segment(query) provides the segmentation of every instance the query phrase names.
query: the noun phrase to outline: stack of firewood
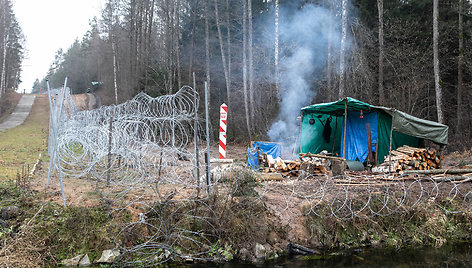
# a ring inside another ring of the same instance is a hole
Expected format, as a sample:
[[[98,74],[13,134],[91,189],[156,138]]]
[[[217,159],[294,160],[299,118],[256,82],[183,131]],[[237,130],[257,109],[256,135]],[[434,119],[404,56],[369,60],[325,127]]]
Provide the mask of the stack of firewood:
[[[308,154],[310,153],[306,154],[301,155],[301,164],[300,169],[303,170],[309,174],[325,174],[328,172],[326,167],[330,165],[329,161],[331,160],[325,158],[325,156],[319,155]]]
[[[259,155],[259,161],[263,167],[263,171],[267,173],[280,173],[284,176],[298,176],[300,169],[310,174],[326,174],[330,161],[326,156],[310,154],[304,154],[300,155],[300,159],[294,160],[284,160],[279,157],[275,158],[275,159],[270,155],[263,153]]]
[[[427,170],[440,168],[441,158],[435,149],[416,148],[404,145],[391,152],[391,156],[387,156],[383,165],[390,165],[390,160],[394,171],[399,172],[405,170]]]
[[[275,159],[270,155],[268,155],[264,153],[260,158],[260,162],[264,167],[263,171],[267,173],[271,173],[276,172],[282,173],[283,176],[298,176],[298,171],[300,167],[300,161],[298,160],[284,160],[279,157],[275,158]]]

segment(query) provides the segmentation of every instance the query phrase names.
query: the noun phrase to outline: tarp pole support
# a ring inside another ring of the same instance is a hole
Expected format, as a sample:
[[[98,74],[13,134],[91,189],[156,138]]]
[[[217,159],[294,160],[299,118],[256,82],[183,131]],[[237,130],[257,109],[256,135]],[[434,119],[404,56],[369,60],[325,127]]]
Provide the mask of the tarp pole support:
[[[302,128],[303,120],[303,110],[301,113],[300,121],[300,125],[299,134],[297,139],[301,140],[300,141],[299,143],[298,141],[299,145],[299,153],[304,153],[302,152],[301,139]]]
[[[366,123],[367,140],[368,150],[368,163],[371,164],[372,164],[373,160],[372,157],[373,152],[372,145],[371,136],[371,132],[370,123]]]
[[[347,98],[343,99],[345,100],[345,104],[344,117],[344,127],[343,144],[343,158],[345,159],[346,141],[346,135],[347,119]]]
[[[336,116],[336,118],[335,129],[333,138],[332,147],[331,153],[334,155],[335,142],[336,138],[337,129],[338,121]]]

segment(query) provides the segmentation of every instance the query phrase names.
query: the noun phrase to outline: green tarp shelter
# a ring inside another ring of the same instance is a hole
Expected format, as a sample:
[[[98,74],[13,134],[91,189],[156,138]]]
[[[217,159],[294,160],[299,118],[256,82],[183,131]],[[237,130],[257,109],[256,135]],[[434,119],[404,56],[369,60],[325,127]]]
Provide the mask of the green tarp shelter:
[[[302,124],[300,138],[300,153],[318,153],[324,150],[339,156],[343,157],[343,137],[346,132],[345,159],[364,162],[368,152],[367,135],[367,124],[369,124],[372,147],[372,151],[375,152],[377,165],[384,162],[384,158],[389,154],[390,146],[390,139],[392,139],[392,150],[404,145],[422,147],[424,138],[430,140],[440,145],[446,145],[448,141],[448,126],[431,121],[418,118],[392,108],[376,106],[349,97],[333,102],[310,105],[301,109],[302,115]],[[344,130],[344,121],[346,117],[346,130]]]

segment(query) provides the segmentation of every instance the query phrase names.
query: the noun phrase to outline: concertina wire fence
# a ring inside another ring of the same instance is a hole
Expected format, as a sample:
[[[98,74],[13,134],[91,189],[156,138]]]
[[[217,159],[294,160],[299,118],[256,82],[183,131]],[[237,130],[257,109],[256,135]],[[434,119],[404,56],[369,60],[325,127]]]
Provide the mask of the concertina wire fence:
[[[47,182],[48,186],[54,171],[59,175],[64,205],[65,201],[63,178],[73,177],[91,181],[103,201],[116,213],[136,210],[138,214],[122,227],[115,240],[122,253],[118,261],[128,264],[154,265],[165,262],[174,256],[195,259],[203,259],[208,257],[212,245],[220,240],[214,208],[209,204],[205,179],[205,161],[204,142],[206,138],[197,116],[199,95],[192,87],[184,86],[175,94],[153,98],[142,92],[131,100],[118,105],[104,106],[94,110],[78,111],[69,90],[65,85],[63,89],[50,91],[50,122],[48,150],[51,158]],[[301,203],[309,204],[307,212],[322,217],[334,217],[340,220],[386,216],[396,213],[404,213],[421,204],[434,204],[447,213],[461,213],[472,204],[471,189],[468,176],[449,176],[401,175],[393,177],[388,174],[378,175],[373,178],[367,175],[348,175],[332,177],[301,173],[298,177],[288,178],[281,182],[261,181],[256,188],[259,196],[254,201],[263,204],[270,195],[277,195],[280,200],[279,208],[281,212],[288,213]],[[212,187],[224,187],[224,179],[238,171],[253,173],[243,165],[233,165],[226,168],[214,168]],[[127,243],[123,237],[133,230],[141,230],[144,240],[139,243]]]

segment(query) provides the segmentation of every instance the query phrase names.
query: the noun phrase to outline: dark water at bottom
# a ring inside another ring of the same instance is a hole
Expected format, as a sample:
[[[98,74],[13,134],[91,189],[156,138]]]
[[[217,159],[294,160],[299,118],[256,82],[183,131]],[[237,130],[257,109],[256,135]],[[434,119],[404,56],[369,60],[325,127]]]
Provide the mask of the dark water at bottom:
[[[452,246],[446,246],[439,248],[408,248],[399,250],[391,249],[376,249],[372,248],[362,249],[346,250],[333,253],[327,253],[321,256],[305,257],[296,256],[292,257],[285,257],[272,261],[257,265],[235,262],[220,264],[212,264],[208,263],[194,264],[187,267],[196,268],[205,267],[226,268],[257,267],[263,268],[274,267],[294,267],[298,268],[313,267],[413,267],[472,267],[472,244],[460,244]]]

